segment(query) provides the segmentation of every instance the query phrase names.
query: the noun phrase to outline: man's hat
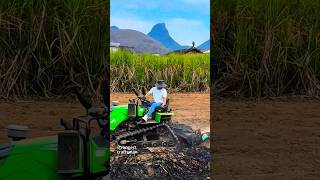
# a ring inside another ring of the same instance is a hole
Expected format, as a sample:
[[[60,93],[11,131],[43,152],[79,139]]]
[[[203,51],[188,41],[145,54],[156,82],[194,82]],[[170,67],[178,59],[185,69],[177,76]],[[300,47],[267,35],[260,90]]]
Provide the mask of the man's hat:
[[[156,85],[156,87],[163,88],[167,87],[166,86],[165,82],[163,81],[165,80],[157,80]]]

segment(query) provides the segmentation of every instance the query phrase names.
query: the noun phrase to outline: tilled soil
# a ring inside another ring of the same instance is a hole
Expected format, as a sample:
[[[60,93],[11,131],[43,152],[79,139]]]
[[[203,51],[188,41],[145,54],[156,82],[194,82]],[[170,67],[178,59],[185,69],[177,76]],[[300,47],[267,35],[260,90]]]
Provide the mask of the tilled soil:
[[[208,149],[204,147],[196,147],[192,148],[188,148],[182,149],[178,151],[160,148],[150,148],[148,151],[134,155],[113,155],[111,161],[111,174],[112,179],[117,179],[121,180],[130,179],[210,179],[210,171],[209,173],[210,165],[210,154]]]
[[[185,148],[178,151],[172,151],[168,149],[163,149],[159,148],[159,150],[150,148],[150,151],[136,155],[119,155],[115,153],[114,148],[110,148],[114,153],[111,160],[111,175],[112,179],[208,179],[210,176],[210,152],[209,150],[211,142],[207,141],[201,147]],[[176,115],[173,119],[173,121],[188,125],[195,129],[199,129],[203,132],[210,132],[210,103],[209,94],[205,93],[185,93],[181,94],[170,94],[170,106]],[[128,99],[136,97],[132,94],[126,94],[120,93],[111,95],[111,100],[117,100],[121,104],[127,103]]]
[[[210,130],[214,133],[213,139],[211,136],[213,151],[213,178],[219,180],[226,180],[233,179],[237,180],[276,179],[319,179],[320,175],[320,101],[318,100],[299,97],[292,97],[288,98],[279,98],[255,100],[233,99],[220,99],[214,103],[216,106],[216,120],[213,124],[214,128]]]

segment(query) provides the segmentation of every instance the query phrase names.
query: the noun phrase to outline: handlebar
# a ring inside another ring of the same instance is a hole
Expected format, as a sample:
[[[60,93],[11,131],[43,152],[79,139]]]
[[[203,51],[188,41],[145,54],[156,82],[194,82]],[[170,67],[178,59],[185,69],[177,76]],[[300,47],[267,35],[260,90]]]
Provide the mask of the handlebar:
[[[77,90],[76,89],[75,94],[76,94],[78,99],[82,105],[84,107],[88,110],[89,109],[92,107],[92,102],[81,93]]]
[[[132,88],[132,89],[136,96],[139,96],[139,94],[135,88]]]
[[[78,90],[72,91],[76,94],[77,98],[82,105],[87,111],[87,115],[86,116],[82,116],[75,118],[73,118],[73,125],[69,127],[69,123],[68,125],[63,119],[60,123],[67,129],[79,129],[79,125],[80,123],[84,123],[86,127],[86,133],[90,135],[90,130],[91,122],[96,120],[98,124],[101,129],[101,135],[105,136],[109,131],[109,109],[106,103],[107,103],[106,88],[107,83],[103,81],[103,87],[104,87],[102,91],[104,93],[103,95],[105,107],[97,108],[92,105],[92,100],[86,97]]]
[[[140,96],[138,96],[136,97],[142,101],[146,101],[146,97],[142,95]]]
[[[109,114],[106,108],[92,108],[88,110],[88,115],[89,113],[90,120],[93,119],[97,120],[98,124],[100,128],[105,128],[106,123],[107,124],[105,120],[108,120],[108,116]]]
[[[109,117],[109,112],[108,114],[106,110],[103,114],[89,114],[89,116],[84,116],[76,118],[73,119],[73,127],[77,129],[81,126],[78,125],[81,123],[85,124],[85,127],[87,135],[89,135],[90,134],[91,124],[92,121],[96,121],[101,129],[101,135],[105,136],[106,135],[109,133],[109,126],[108,121],[106,121]]]
[[[133,91],[137,97],[137,99],[141,100],[142,102],[146,101],[146,97],[145,96],[144,97],[145,93],[142,93],[142,94],[138,92],[135,88],[132,88]]]

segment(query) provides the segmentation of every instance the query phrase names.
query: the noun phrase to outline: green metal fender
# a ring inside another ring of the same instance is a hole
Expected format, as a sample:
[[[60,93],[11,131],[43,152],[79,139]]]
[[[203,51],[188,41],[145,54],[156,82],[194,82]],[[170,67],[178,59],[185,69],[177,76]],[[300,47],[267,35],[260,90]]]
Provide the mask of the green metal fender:
[[[118,106],[114,106],[111,111],[110,116],[110,131],[111,133],[115,131],[118,126],[123,122],[129,119],[128,112],[128,105],[120,105]],[[139,106],[138,111],[138,116],[143,116],[145,112],[145,110],[144,108]]]
[[[38,138],[16,142],[11,146],[9,154],[3,161],[3,165],[0,166],[0,179],[9,180],[25,179],[42,180],[53,180],[60,179],[59,174],[57,174],[57,136],[52,136],[50,137]]]

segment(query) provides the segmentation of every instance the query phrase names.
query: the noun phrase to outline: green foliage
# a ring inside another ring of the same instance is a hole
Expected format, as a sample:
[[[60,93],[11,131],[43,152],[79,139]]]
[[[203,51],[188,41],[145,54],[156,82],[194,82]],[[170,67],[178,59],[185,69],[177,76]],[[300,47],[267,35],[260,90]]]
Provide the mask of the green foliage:
[[[172,54],[162,56],[158,56],[150,54],[137,54],[124,51],[117,51],[115,52],[111,52],[110,57],[111,81],[111,91],[130,92],[132,87],[144,86],[149,88],[154,85],[157,79],[164,79],[169,88],[173,91],[183,91],[187,92],[192,91],[206,91],[209,89],[210,73],[210,54],[188,54],[184,55]]]
[[[99,81],[104,77],[102,72],[106,67],[107,51],[108,49],[106,11],[105,1],[99,0],[88,1],[84,0],[38,0],[36,1],[29,0],[1,1],[0,6],[0,97],[35,95],[38,96],[65,95],[69,93],[68,89],[74,86],[79,86],[83,88],[89,87],[91,92],[97,92]]]
[[[278,96],[292,94],[299,94],[315,96],[319,95],[320,89],[320,53],[320,0],[215,0],[212,7],[213,17],[213,22],[212,27],[214,39],[213,48],[214,61],[215,77],[215,87],[216,93],[249,96]]]

